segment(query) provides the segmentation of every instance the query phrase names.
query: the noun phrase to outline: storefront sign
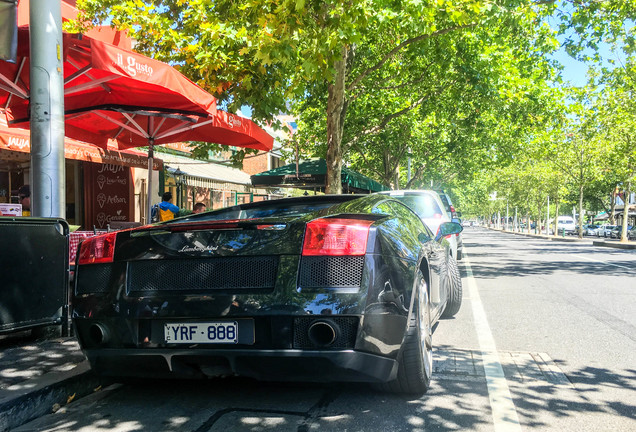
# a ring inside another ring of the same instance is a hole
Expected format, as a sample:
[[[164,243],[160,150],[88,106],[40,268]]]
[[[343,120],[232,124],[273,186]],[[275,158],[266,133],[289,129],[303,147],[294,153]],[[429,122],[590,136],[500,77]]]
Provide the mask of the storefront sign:
[[[86,224],[89,228],[93,226],[98,229],[105,229],[113,222],[128,222],[132,220],[130,216],[133,212],[133,199],[134,195],[130,168],[119,165],[109,164],[86,164],[84,170],[85,197],[86,207]]]
[[[147,155],[134,150],[120,151],[112,149],[104,149],[86,144],[67,138],[64,144],[65,159],[77,160],[103,164],[110,164],[141,168],[147,169],[148,165]],[[12,129],[0,124],[0,149],[30,153],[30,136],[28,130],[18,129]],[[161,159],[155,158],[153,162],[153,169],[157,170],[161,169],[163,164]]]

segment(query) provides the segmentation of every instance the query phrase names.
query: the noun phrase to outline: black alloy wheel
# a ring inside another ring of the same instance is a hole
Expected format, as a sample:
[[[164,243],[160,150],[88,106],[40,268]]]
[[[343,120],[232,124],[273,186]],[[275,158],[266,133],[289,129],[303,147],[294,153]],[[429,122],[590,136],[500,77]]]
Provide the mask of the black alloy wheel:
[[[419,395],[425,394],[430,386],[433,368],[432,347],[432,324],[428,288],[426,281],[421,271],[418,271],[416,284],[417,296],[409,322],[401,352],[398,356],[398,370],[396,379],[380,386],[382,390],[400,394]]]

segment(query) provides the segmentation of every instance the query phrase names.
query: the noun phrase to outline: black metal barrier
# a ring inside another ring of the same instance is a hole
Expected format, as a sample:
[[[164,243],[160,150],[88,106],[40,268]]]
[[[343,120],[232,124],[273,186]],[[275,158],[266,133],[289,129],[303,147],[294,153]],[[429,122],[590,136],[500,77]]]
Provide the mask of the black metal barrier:
[[[52,218],[18,217],[0,217],[0,334],[52,325],[61,325],[62,335],[66,335],[68,331],[69,228],[65,219]]]

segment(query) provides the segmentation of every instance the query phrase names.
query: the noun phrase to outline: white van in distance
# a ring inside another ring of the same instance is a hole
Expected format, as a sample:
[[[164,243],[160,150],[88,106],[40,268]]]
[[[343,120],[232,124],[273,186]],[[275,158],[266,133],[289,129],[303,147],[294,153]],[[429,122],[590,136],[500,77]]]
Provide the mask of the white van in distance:
[[[558,224],[558,225],[557,229],[560,234],[564,229],[567,234],[574,234],[575,232],[576,227],[575,220],[570,216],[558,216],[557,220]]]

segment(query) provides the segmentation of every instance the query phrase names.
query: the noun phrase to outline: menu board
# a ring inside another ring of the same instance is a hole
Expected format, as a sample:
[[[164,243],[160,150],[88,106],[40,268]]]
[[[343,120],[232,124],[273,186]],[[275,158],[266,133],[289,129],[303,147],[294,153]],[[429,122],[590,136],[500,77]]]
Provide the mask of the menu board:
[[[85,212],[85,229],[106,229],[111,222],[132,222],[134,189],[132,179],[131,168],[119,165],[86,163],[84,167]]]

